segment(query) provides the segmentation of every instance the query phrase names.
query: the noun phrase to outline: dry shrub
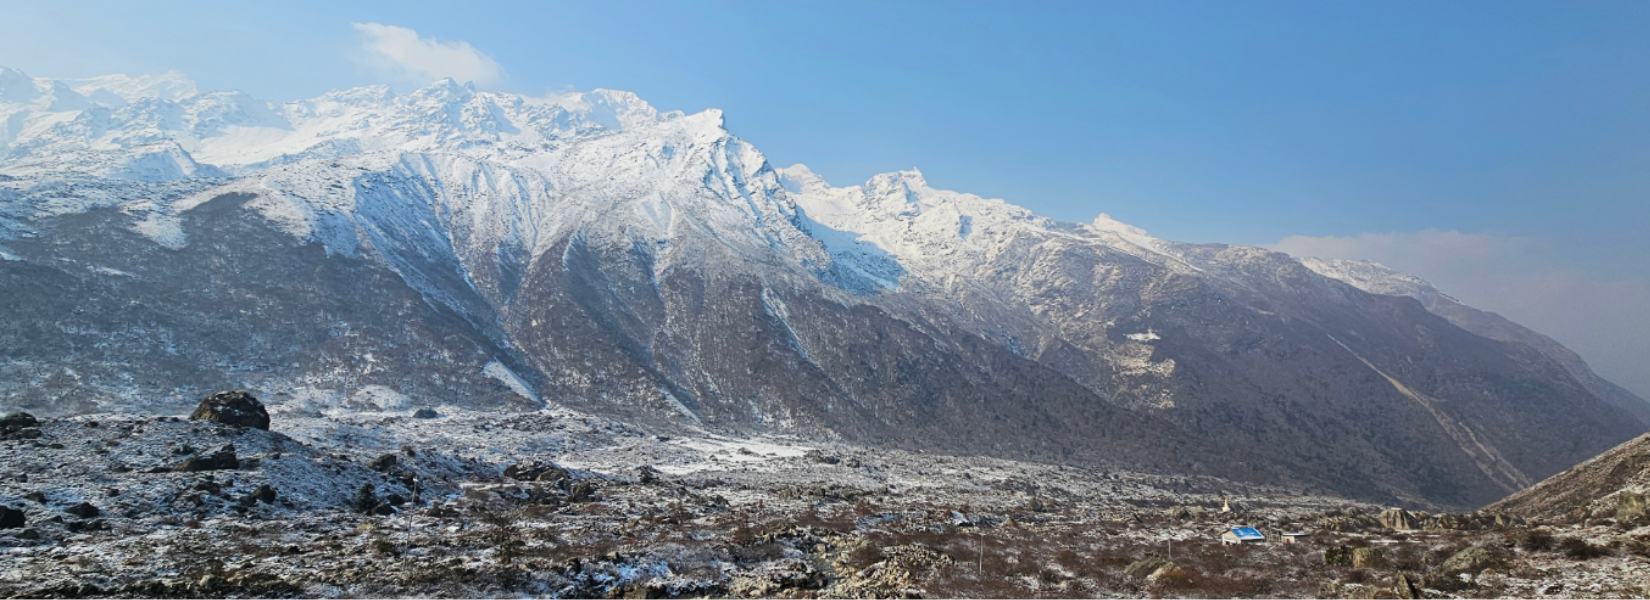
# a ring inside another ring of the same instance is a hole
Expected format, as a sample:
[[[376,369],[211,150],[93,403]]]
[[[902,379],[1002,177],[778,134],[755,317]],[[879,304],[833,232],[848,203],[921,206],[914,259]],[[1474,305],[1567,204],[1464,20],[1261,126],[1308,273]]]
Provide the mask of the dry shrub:
[[[1568,537],[1558,542],[1557,549],[1569,558],[1576,560],[1589,560],[1607,555],[1607,549],[1590,543],[1580,538]]]
[[[856,518],[861,518],[873,515],[879,512],[878,507],[870,501],[862,498],[855,503],[853,509],[853,513]]]
[[[1197,583],[1195,589],[1203,596],[1215,598],[1262,597],[1273,595],[1271,582],[1265,578],[1255,577],[1232,577],[1216,575],[1202,577]]]
[[[750,545],[741,545],[731,548],[729,553],[736,561],[748,564],[780,559],[785,556],[783,545],[769,542]]]
[[[872,543],[861,543],[849,551],[845,556],[846,562],[853,570],[863,569],[886,559],[886,555],[880,547]]]
[[[1061,550],[1055,554],[1055,562],[1064,567],[1075,572],[1087,565],[1076,552],[1068,548]]]
[[[1391,549],[1390,556],[1391,565],[1398,571],[1417,572],[1424,570],[1423,555],[1418,548],[1410,544],[1405,544]]]
[[[1539,529],[1532,529],[1525,532],[1518,541],[1518,546],[1522,549],[1529,552],[1545,552],[1553,549],[1555,543],[1555,539],[1550,533],[1545,530]]]
[[[751,528],[745,525],[740,525],[733,530],[730,536],[732,542],[739,545],[749,545],[754,543],[757,539],[755,534]]]
[[[1205,579],[1192,570],[1177,566],[1168,572],[1160,575],[1154,584],[1165,590],[1175,590],[1179,596],[1183,592],[1201,589]]]
[[[840,533],[847,533],[856,530],[855,519],[849,514],[838,513],[823,517],[810,509],[793,517],[788,521],[798,527],[804,527]]]
[[[1624,547],[1630,554],[1641,557],[1650,558],[1650,541],[1642,538],[1628,540],[1624,543]]]
[[[1471,546],[1471,540],[1461,537],[1451,537],[1440,545],[1433,548],[1425,554],[1423,561],[1424,565],[1433,566],[1440,565],[1449,558]]]

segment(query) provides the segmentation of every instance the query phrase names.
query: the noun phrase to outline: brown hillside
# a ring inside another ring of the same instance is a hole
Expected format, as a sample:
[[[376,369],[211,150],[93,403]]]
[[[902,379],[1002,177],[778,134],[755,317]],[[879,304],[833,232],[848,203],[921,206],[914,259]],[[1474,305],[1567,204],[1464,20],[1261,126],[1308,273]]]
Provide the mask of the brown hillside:
[[[1641,496],[1650,490],[1650,435],[1644,435],[1620,445],[1596,457],[1493,504],[1485,509],[1489,512],[1508,512],[1529,518],[1550,519],[1597,517],[1615,517],[1623,491]]]

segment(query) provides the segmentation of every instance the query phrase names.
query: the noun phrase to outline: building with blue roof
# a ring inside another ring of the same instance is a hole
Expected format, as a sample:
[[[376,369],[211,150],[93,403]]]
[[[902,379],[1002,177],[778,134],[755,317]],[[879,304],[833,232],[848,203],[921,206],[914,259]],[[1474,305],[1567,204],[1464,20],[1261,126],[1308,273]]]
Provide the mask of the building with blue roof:
[[[1232,528],[1222,534],[1221,539],[1224,544],[1243,544],[1266,543],[1267,539],[1259,530],[1251,527],[1239,527]]]

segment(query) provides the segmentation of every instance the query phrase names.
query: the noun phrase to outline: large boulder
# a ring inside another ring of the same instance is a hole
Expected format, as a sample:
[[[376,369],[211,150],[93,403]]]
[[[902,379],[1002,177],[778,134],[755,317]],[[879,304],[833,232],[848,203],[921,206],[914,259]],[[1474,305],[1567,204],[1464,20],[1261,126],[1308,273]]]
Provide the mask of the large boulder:
[[[394,454],[383,454],[369,463],[368,467],[374,471],[387,472],[396,467],[398,463],[398,457]]]
[[[1619,521],[1625,523],[1631,523],[1644,518],[1650,511],[1650,503],[1644,495],[1623,489],[1617,496],[1617,507],[1615,518]]]
[[[1448,558],[1440,567],[1440,572],[1452,576],[1465,573],[1475,575],[1486,569],[1504,567],[1506,563],[1506,554],[1505,550],[1484,545],[1476,545],[1463,550]]]
[[[566,470],[548,461],[533,460],[517,463],[506,467],[502,474],[506,477],[520,481],[536,481],[555,482],[567,479],[570,475]]]
[[[0,505],[0,529],[8,529],[23,528],[26,524],[25,511],[6,506]]]
[[[102,513],[97,507],[87,502],[82,502],[64,510],[67,514],[84,519],[89,519],[97,516]]]
[[[1360,547],[1352,549],[1351,558],[1351,566],[1355,568],[1371,568],[1379,565],[1383,557],[1380,549],[1373,547]]]
[[[1394,508],[1383,511],[1378,518],[1379,522],[1386,528],[1405,531],[1418,529],[1417,520],[1409,513],[1403,509],[1399,508]]]
[[[1406,573],[1399,573],[1396,578],[1394,583],[1393,590],[1394,595],[1401,599],[1410,600],[1418,599],[1423,597],[1419,586]]]
[[[204,399],[188,418],[195,420],[201,420],[268,430],[270,422],[268,413],[262,404],[247,391],[236,390],[215,393]]]
[[[1131,579],[1142,580],[1152,580],[1175,569],[1175,564],[1165,558],[1157,556],[1149,556],[1132,563],[1124,569],[1124,574]]]
[[[233,445],[226,445],[210,455],[199,454],[188,457],[173,470],[181,472],[196,472],[218,470],[232,470],[241,467]]]
[[[38,420],[30,414],[21,412],[8,415],[0,419],[0,440],[18,440],[35,439],[41,437]]]

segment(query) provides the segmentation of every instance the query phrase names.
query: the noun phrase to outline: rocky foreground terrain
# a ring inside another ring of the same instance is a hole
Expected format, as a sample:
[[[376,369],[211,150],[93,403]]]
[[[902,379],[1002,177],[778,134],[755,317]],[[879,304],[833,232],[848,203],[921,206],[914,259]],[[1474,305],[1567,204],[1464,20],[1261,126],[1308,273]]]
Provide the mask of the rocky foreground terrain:
[[[1650,530],[1642,509],[1595,510],[1529,518],[1517,511],[1433,515],[1203,477],[1160,476],[1049,464],[859,448],[825,441],[778,438],[732,439],[689,430],[649,431],[565,409],[513,414],[421,411],[327,413],[200,409],[193,418],[93,415],[48,419],[13,414],[0,423],[0,597],[319,597],[352,596],[749,597],[1641,597],[1650,592]],[[1255,526],[1271,539],[1264,545],[1222,546],[1220,533],[1237,526]],[[1285,543],[1284,532],[1308,532],[1299,542]]]

